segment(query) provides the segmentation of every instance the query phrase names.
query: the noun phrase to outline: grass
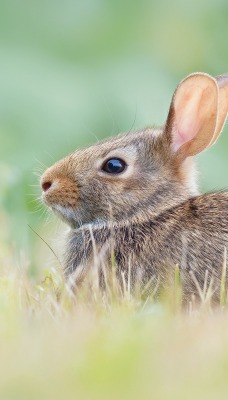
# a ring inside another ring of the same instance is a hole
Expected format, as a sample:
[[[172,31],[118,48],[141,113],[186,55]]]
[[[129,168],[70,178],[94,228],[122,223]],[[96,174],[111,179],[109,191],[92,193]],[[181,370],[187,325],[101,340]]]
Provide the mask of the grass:
[[[61,272],[54,268],[47,272],[42,282],[35,282],[29,275],[24,261],[16,268],[12,249],[1,243],[0,250],[0,263],[1,267],[0,284],[0,398],[5,400],[48,399],[140,399],[227,399],[228,389],[228,315],[225,282],[225,265],[223,271],[223,278],[221,286],[221,305],[213,309],[204,296],[200,304],[181,310],[181,287],[178,267],[176,267],[173,287],[159,303],[149,299],[143,302],[131,296],[129,290],[117,295],[115,287],[106,294],[100,294],[95,285],[85,287],[74,295],[62,278]]]

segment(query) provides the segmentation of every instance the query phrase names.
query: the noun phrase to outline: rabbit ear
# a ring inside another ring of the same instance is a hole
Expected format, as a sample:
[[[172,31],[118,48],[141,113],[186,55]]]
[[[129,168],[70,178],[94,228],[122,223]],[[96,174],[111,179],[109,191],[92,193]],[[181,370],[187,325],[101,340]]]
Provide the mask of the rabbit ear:
[[[225,124],[228,113],[228,74],[224,75],[220,75],[215,78],[217,82],[219,89],[218,111],[218,117],[216,129],[215,133],[210,143],[210,147],[216,141],[223,128]]]
[[[166,124],[165,130],[174,151],[178,157],[184,158],[195,155],[203,150],[209,145],[213,138],[216,130],[217,121],[218,99],[218,86],[216,80],[208,74],[200,73],[195,73],[184,79],[177,88],[172,99],[169,115]]]

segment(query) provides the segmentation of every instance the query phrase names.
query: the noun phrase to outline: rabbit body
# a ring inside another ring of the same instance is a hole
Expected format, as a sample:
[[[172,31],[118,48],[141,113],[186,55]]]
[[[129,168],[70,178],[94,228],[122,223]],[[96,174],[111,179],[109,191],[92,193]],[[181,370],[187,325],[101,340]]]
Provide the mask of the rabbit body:
[[[160,282],[163,287],[168,286],[172,277],[175,265],[179,266],[181,271],[185,295],[193,293],[197,294],[196,280],[203,291],[207,271],[209,272],[207,286],[213,278],[213,290],[219,291],[224,257],[224,248],[228,246],[228,192],[218,194],[208,194],[194,197],[170,209],[164,210],[161,214],[146,221],[141,222],[117,224],[94,224],[91,232],[91,226],[85,226],[74,231],[70,231],[67,238],[67,245],[65,253],[66,273],[71,274],[75,272],[80,265],[87,269],[97,263],[96,259],[104,247],[106,249],[99,262],[107,267],[111,262],[112,250],[119,276],[121,271],[125,273],[126,282],[130,277],[133,286],[140,282],[140,286],[144,287],[151,278],[155,286]],[[80,281],[82,271],[77,275]],[[194,275],[195,279],[191,276],[191,271]],[[226,212],[226,218],[223,217]]]
[[[182,276],[185,295],[195,293],[205,286],[205,279],[213,283],[213,289],[218,296],[224,257],[224,250],[228,245],[228,193],[224,192],[197,195],[196,175],[192,156],[203,150],[214,142],[222,129],[228,112],[227,75],[215,79],[205,74],[195,74],[185,79],[175,92],[165,126],[161,129],[148,129],[138,132],[121,135],[96,144],[86,149],[78,150],[49,168],[44,174],[41,180],[44,202],[70,226],[66,241],[64,255],[66,276],[73,276],[76,283],[80,283],[86,276],[87,272],[96,267],[100,270],[101,282],[105,281],[105,271],[115,263],[117,276],[131,282],[132,287],[145,285],[150,281],[156,286],[159,282],[163,287],[168,285],[175,265],[179,266]],[[119,172],[109,170],[108,162],[122,168]]]

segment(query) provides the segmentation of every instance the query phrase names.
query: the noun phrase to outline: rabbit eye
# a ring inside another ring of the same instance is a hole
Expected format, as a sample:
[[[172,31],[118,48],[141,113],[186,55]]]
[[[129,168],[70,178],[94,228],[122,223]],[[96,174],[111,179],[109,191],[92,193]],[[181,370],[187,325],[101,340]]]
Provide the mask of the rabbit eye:
[[[126,163],[122,160],[117,158],[112,158],[114,159],[110,159],[105,162],[102,168],[102,170],[108,173],[113,174],[118,174],[124,171],[126,167]]]

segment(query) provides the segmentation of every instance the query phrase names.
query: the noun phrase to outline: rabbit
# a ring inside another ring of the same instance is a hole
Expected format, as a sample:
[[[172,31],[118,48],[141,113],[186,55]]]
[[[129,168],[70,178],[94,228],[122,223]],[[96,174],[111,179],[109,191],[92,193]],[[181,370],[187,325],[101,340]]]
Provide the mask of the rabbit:
[[[196,172],[193,156],[213,145],[224,127],[228,111],[228,74],[214,78],[207,73],[195,73],[186,77],[179,85],[174,93],[165,125],[161,128],[147,128],[141,131],[126,133],[97,143],[87,148],[75,151],[46,170],[41,178],[42,196],[44,203],[59,217],[68,224],[69,228],[64,245],[64,271],[67,277],[73,279],[76,286],[84,282],[89,271],[98,268],[100,272],[100,285],[104,285],[106,272],[114,265],[119,280],[124,278],[134,291],[135,286],[142,288],[151,282],[164,288],[170,284],[170,277],[178,264],[185,298],[196,296],[205,289],[205,279],[211,286],[213,296],[218,299],[225,250],[228,246],[228,192],[222,191],[204,194],[198,194]]]

